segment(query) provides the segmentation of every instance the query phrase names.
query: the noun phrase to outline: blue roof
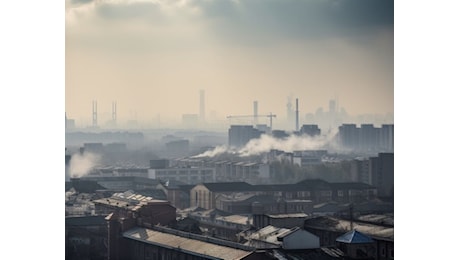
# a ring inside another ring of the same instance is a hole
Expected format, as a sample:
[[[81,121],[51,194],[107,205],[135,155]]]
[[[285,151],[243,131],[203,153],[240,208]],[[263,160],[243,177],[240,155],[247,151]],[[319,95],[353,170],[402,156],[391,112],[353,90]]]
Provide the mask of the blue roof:
[[[340,242],[344,243],[355,244],[372,243],[374,242],[373,239],[355,230],[353,230],[341,236],[336,239],[336,242]]]

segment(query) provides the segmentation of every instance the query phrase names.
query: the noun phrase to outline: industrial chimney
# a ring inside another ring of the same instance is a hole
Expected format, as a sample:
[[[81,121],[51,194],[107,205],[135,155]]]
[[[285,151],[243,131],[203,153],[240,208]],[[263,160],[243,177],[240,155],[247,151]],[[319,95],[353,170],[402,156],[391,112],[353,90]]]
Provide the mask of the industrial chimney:
[[[258,101],[254,101],[253,106],[253,111],[254,121],[254,125],[257,125],[258,123]]]
[[[296,98],[296,126],[295,130],[298,131],[299,131],[299,115],[298,102],[298,98]]]

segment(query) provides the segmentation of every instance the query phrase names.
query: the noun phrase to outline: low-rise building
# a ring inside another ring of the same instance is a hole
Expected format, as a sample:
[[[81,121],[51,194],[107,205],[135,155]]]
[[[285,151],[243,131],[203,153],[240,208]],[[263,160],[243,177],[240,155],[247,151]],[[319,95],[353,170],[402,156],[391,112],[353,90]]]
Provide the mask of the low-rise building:
[[[123,193],[116,193],[109,198],[94,200],[96,214],[106,216],[114,213],[131,218],[137,218],[137,220],[154,224],[154,225],[159,223],[165,225],[175,221],[176,217],[176,208],[171,205],[168,201],[160,200],[156,200],[151,197],[148,197],[128,191]]]
[[[305,220],[304,227],[305,229],[319,237],[321,246],[336,246],[336,239],[341,236],[350,231],[355,230],[373,239],[375,243],[376,254],[374,259],[380,260],[383,259],[385,260],[394,258],[394,227],[386,225],[380,225],[360,222],[354,218],[353,221],[340,219],[339,218],[322,216],[320,217],[309,218]]]
[[[240,238],[247,242],[243,244],[259,249],[266,249],[281,248],[287,250],[297,250],[319,248],[320,246],[319,238],[315,235],[309,232],[298,227],[294,227],[290,229],[285,228],[281,228],[269,225],[258,230],[254,231],[248,230],[240,233]]]
[[[253,226],[256,228],[262,228],[270,225],[276,227],[285,228],[302,227],[309,215],[304,213],[297,213],[293,214],[253,214]]]
[[[181,181],[187,184],[196,184],[204,182],[212,182],[216,181],[216,174],[214,168],[206,167],[172,167],[174,168],[154,169],[148,169],[148,177],[152,179],[160,180],[164,181],[173,180]]]
[[[293,163],[300,166],[301,167],[305,167],[307,166],[321,164],[322,162],[323,157],[327,156],[327,150],[305,150],[303,151],[294,151],[293,154]]]
[[[65,253],[66,255],[65,259],[73,260],[88,259],[107,259],[107,224],[103,216],[80,216],[76,217],[65,217]]]
[[[361,202],[370,200],[374,200],[377,196],[377,188],[371,185],[365,183],[353,182],[348,182],[346,183],[331,183],[332,188],[333,192],[332,200],[339,202]]]
[[[130,259],[136,260],[159,259],[240,259],[244,260],[259,259],[252,248],[239,246],[235,243],[221,241],[211,238],[193,234],[156,227],[151,228],[135,227],[122,233],[124,245],[123,244],[124,251],[120,253],[118,259],[127,259],[128,255]]]
[[[369,259],[367,260],[375,259],[376,251],[375,247],[375,243],[373,239],[355,230],[352,230],[337,238],[336,241],[338,248],[342,251],[347,255],[349,259]]]
[[[231,241],[237,241],[237,234],[242,231],[250,228],[252,224],[252,220],[249,216],[241,215],[229,215],[224,213],[217,210],[211,210],[207,211],[201,211],[193,212],[188,215],[189,217],[198,221],[201,229],[202,229],[204,234],[214,237]]]
[[[168,180],[167,182],[161,183],[157,185],[157,189],[163,191],[166,195],[166,199],[174,206],[179,209],[184,209],[190,207],[190,190],[196,185],[186,185],[181,182],[173,180]]]
[[[190,192],[190,207],[200,207],[206,209],[211,209],[216,208],[216,200],[219,195],[230,195],[236,192],[254,194],[253,190],[253,186],[245,182],[224,182],[220,183],[205,183],[199,184],[192,188]]]
[[[333,184],[319,179],[307,179],[294,184],[268,185],[253,185],[243,182],[201,183],[192,188],[190,192],[190,207],[198,206],[207,209],[220,208],[227,211],[232,206],[228,199],[234,197],[233,205],[243,207],[244,203],[238,203],[236,197],[241,197],[243,201],[250,198],[250,195],[262,195],[273,196],[276,200],[280,200],[287,205],[285,209],[271,210],[277,213],[283,213],[306,212],[312,208],[306,204],[315,203],[329,202],[339,198],[341,202],[350,202],[368,200],[375,198],[376,194],[376,189],[370,185],[359,183],[337,183]],[[219,205],[215,204],[220,197]],[[247,211],[250,205],[245,205]]]

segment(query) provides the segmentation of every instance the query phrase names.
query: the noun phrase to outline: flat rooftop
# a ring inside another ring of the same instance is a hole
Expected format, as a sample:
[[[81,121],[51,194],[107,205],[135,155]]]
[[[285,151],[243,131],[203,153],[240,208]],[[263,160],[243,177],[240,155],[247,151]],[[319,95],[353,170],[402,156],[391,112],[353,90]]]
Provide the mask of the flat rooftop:
[[[180,250],[181,251],[196,255],[205,256],[221,259],[240,259],[251,254],[253,252],[224,246],[179,236],[149,229],[137,227],[129,230],[123,233],[123,237],[158,246],[170,249]]]

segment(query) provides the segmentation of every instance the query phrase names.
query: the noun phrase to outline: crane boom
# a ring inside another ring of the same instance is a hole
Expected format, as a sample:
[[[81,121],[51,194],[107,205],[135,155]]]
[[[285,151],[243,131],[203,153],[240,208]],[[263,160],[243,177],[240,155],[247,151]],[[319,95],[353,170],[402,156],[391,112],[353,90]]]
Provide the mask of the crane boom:
[[[258,117],[269,117],[270,119],[270,129],[272,129],[272,119],[277,117],[275,116],[277,115],[275,115],[271,113],[268,115],[231,115],[227,116],[228,119],[237,118],[242,118],[249,117],[253,118]]]

